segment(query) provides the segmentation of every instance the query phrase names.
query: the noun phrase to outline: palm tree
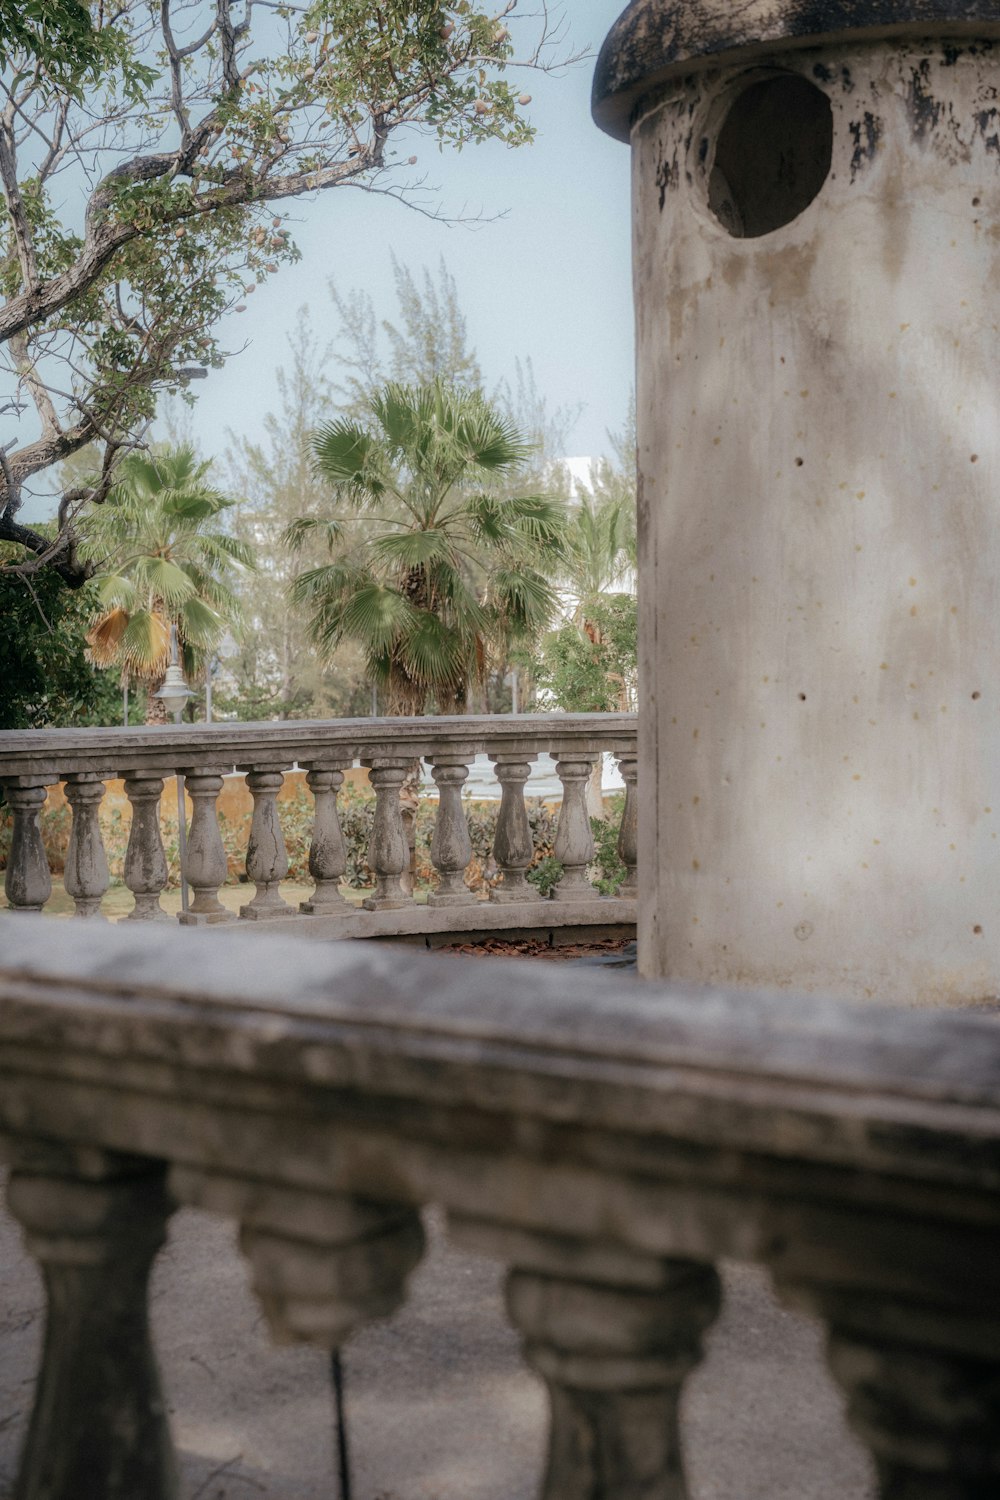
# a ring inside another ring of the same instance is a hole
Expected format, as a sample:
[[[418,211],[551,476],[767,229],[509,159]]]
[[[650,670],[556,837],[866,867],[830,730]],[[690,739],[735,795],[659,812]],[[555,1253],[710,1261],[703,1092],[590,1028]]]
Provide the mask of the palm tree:
[[[328,651],[347,638],[363,646],[371,679],[384,690],[388,714],[419,714],[432,698],[439,712],[464,711],[471,688],[483,682],[491,661],[503,661],[513,644],[536,636],[549,623],[558,602],[551,576],[561,556],[564,515],[562,504],[544,496],[500,494],[499,488],[531,451],[516,428],[482,396],[437,380],[417,387],[391,382],[370,399],[364,421],[337,420],[321,428],[312,439],[317,469],[332,485],[341,509],[326,521],[303,519],[288,530],[293,545],[312,529],[323,526],[335,555],[330,563],[302,572],[293,584],[292,598],[311,606],[313,637]]]
[[[617,587],[634,567],[634,526],[630,523],[633,510],[625,497],[613,494],[584,497],[573,510],[566,532],[564,577],[574,604],[573,622],[586,629],[590,607],[604,595]]]
[[[133,453],[121,462],[118,480],[102,506],[91,513],[81,551],[97,565],[96,606],[87,638],[90,658],[98,667],[121,669],[123,684],[140,683],[147,688],[147,722],[163,719],[162,707],[154,695],[171,659],[171,626],[175,627],[189,669],[196,669],[229,629],[239,624],[240,606],[231,582],[232,568],[254,566],[250,548],[227,533],[217,519],[232,502],[205,480],[210,464],[198,462],[192,448],[183,446],[145,456]]]

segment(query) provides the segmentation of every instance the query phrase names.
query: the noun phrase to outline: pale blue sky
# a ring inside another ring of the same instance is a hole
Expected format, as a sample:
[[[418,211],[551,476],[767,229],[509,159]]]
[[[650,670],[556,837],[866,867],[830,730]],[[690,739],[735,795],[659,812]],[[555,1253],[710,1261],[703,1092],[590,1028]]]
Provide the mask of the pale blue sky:
[[[567,446],[571,453],[596,455],[607,450],[606,429],[621,427],[633,378],[628,149],[599,133],[589,117],[593,57],[560,76],[524,75],[538,137],[532,146],[513,151],[491,144],[457,154],[423,141],[409,145],[445,213],[506,211],[505,219],[471,228],[433,222],[390,200],[343,188],[290,205],[292,230],[304,258],[258,289],[244,314],[229,317],[234,347],[248,339],[247,350],[198,385],[192,432],[205,456],[222,455],[227,427],[250,437],[277,400],[274,371],[287,357],[286,339],[299,306],[308,303],[316,332],[333,340],[338,321],[325,288],[332,273],[343,291],[362,286],[371,294],[378,315],[395,317],[390,250],[413,269],[435,268],[442,253],[454,277],[488,387],[512,373],[515,357],[531,357],[539,390],[552,406],[584,404]],[[598,49],[625,0],[566,0],[567,49]]]

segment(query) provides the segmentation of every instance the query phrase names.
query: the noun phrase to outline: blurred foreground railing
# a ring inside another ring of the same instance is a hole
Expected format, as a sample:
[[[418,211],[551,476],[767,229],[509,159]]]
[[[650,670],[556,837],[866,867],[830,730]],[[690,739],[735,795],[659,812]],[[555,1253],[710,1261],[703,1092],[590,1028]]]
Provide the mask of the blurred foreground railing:
[[[1000,1491],[1000,1026],[994,1017],[856,1010],[797,997],[682,991],[551,965],[509,964],[403,955],[370,945],[305,946],[269,932],[252,946],[232,935],[49,924],[13,916],[4,923],[0,959],[0,1132],[11,1168],[7,1201],[46,1277],[49,1324],[16,1500],[173,1500],[177,1487],[169,1433],[145,1320],[147,1272],[176,1205],[196,1205],[237,1219],[256,1291],[275,1336],[337,1348],[355,1328],[398,1307],[423,1249],[420,1208],[441,1205],[453,1238],[506,1263],[508,1312],[550,1394],[551,1426],[545,1500],[682,1500],[677,1400],[719,1306],[715,1261],[724,1256],[763,1262],[783,1296],[826,1320],[830,1363],[890,1500],[992,1500]]]
[[[636,886],[636,719],[634,715],[556,714],[152,727],[137,729],[21,731],[0,735],[0,779],[15,820],[4,889],[15,911],[43,911],[53,884],[37,819],[49,786],[62,781],[72,810],[72,830],[64,878],[79,917],[96,915],[110,879],[98,814],[109,777],[122,776],[132,815],[123,879],[135,898],[129,919],[169,921],[159,902],[169,874],[158,815],[166,778],[182,774],[193,808],[183,868],[194,898],[178,919],[186,925],[212,925],[236,919],[217,897],[229,868],[216,806],[226,773],[244,772],[254,807],[246,853],[246,871],[257,892],[239,911],[242,921],[295,921],[300,931],[315,937],[377,936],[390,934],[634,923]],[[592,771],[604,750],[616,756],[627,788],[618,846],[628,874],[618,899],[599,899],[586,874],[595,853],[585,794]],[[473,854],[461,793],[471,764],[481,752],[490,757],[502,789],[493,852],[503,880],[490,891],[488,908],[467,888],[463,876]],[[346,770],[358,762],[367,769],[376,800],[369,860],[376,884],[362,911],[345,901],[338,888],[348,861],[336,803]],[[554,851],[564,871],[549,901],[525,877],[535,853],[523,793],[532,763],[542,751],[552,754],[563,791]],[[399,793],[416,760],[428,761],[439,795],[431,857],[438,880],[426,906],[417,907],[404,885],[410,857]],[[316,891],[295,910],[280,893],[289,860],[276,805],[286,770],[296,765],[306,770],[315,811],[308,863]]]

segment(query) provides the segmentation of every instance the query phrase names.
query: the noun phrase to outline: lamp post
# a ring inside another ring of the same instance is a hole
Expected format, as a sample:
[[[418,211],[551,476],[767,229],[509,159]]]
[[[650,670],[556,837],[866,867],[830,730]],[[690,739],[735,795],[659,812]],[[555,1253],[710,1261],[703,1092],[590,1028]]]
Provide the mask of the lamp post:
[[[160,689],[154,695],[162,701],[176,724],[180,723],[184,707],[193,692],[185,678],[179,661],[176,625],[171,625],[171,661]],[[181,875],[181,912],[188,911],[188,888],[185,871],[186,861],[186,833],[183,777],[179,772],[176,777],[178,812],[178,839]]]

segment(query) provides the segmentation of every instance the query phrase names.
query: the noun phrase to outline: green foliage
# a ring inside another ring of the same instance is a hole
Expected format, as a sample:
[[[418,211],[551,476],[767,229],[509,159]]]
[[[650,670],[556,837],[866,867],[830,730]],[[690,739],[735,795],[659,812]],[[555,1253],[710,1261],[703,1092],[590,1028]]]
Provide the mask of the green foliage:
[[[537,675],[538,685],[549,693],[558,707],[571,712],[608,712],[634,709],[637,677],[637,610],[634,595],[614,594],[592,601],[588,609],[588,618],[584,626],[568,623],[546,638]]]
[[[86,658],[86,629],[93,602],[92,590],[68,592],[54,574],[43,570],[25,578],[0,572],[0,729],[67,727],[119,723],[121,719],[121,693],[116,683],[94,668]]]
[[[144,455],[132,454],[120,465],[118,481],[103,505],[88,518],[82,551],[99,572],[91,587],[94,599],[92,627],[88,637],[91,658],[98,666],[115,669],[132,681],[152,683],[162,677],[170,658],[170,626],[175,624],[180,644],[195,653],[192,665],[216,647],[226,628],[238,629],[242,609],[233,585],[235,570],[254,566],[250,546],[229,534],[218,520],[233,503],[207,482],[208,463],[198,463],[191,448],[181,447]]]
[[[627,872],[618,852],[617,843],[625,799],[624,794],[619,793],[606,800],[605,817],[591,817],[590,821],[595,847],[595,855],[591,870],[591,878],[599,893],[605,896],[613,896],[617,894],[625,878]]]
[[[370,399],[367,423],[338,419],[319,429],[313,441],[317,469],[331,483],[338,509],[331,517],[305,517],[287,532],[289,543],[299,546],[313,531],[325,531],[335,551],[333,562],[301,572],[291,589],[292,602],[309,605],[314,638],[327,651],[350,638],[365,652],[369,678],[386,689],[388,713],[421,713],[430,697],[443,713],[464,707],[471,688],[484,682],[491,654],[504,661],[513,642],[533,639],[551,618],[557,601],[548,573],[560,555],[564,511],[558,503],[539,495],[502,496],[491,486],[514,471],[529,450],[514,425],[479,394],[436,381],[426,386],[388,385]]]
[[[103,71],[119,63],[123,69],[123,82],[133,95],[140,87],[150,85],[156,76],[152,71],[138,66],[128,55],[122,34],[111,27],[100,30],[94,28],[88,6],[80,0],[0,0],[0,57],[20,53],[25,65],[30,58],[43,74],[75,98],[81,97],[84,83],[97,83]],[[25,80],[23,73],[14,79],[14,87]]]
[[[399,322],[377,317],[369,293],[358,289],[343,295],[332,280],[329,291],[341,321],[335,352],[343,378],[333,388],[342,413],[358,421],[365,417],[372,392],[391,381],[412,385],[428,385],[436,380],[472,390],[482,389],[482,376],[476,353],[469,345],[466,317],[459,303],[457,285],[442,255],[435,278],[425,266],[420,280],[391,253]]]
[[[241,719],[358,717],[370,713],[371,693],[361,652],[350,644],[340,648],[329,662],[320,655],[309,633],[307,608],[290,603],[287,588],[304,565],[319,566],[328,555],[324,536],[317,531],[304,538],[301,551],[291,551],[282,539],[296,518],[321,516],[329,507],[328,487],[313,470],[310,437],[329,410],[333,392],[327,372],[329,353],[313,336],[307,309],[302,308],[287,341],[290,361],[276,371],[280,402],[252,438],[230,433],[225,461],[228,491],[241,497],[231,519],[234,534],[255,549],[259,569],[243,578],[239,589],[245,622],[235,652],[227,655],[226,668],[233,690],[216,694],[220,714]]]
[[[564,867],[554,856],[548,855],[534,864],[527,872],[527,880],[536,887],[542,897],[548,898],[561,878],[564,872]]]
[[[228,316],[249,312],[251,293],[299,257],[281,206],[286,200],[353,184],[407,200],[419,190],[409,152],[418,136],[457,149],[490,141],[516,148],[534,136],[513,70],[556,64],[545,18],[525,16],[525,47],[515,52],[516,15],[470,0],[446,8],[420,0],[316,0],[305,6],[252,6],[221,0],[206,7],[155,5],[139,0],[87,7],[73,0],[0,0],[0,43],[6,95],[13,120],[0,216],[0,327],[8,348],[8,399],[35,407],[0,483],[0,539],[21,543],[78,582],[82,565],[73,553],[74,521],[83,506],[104,500],[116,464],[153,416],[161,393],[187,393],[192,379],[223,363],[239,340],[225,327]],[[58,550],[16,519],[24,483],[92,442],[100,449],[95,483],[63,496]]]

